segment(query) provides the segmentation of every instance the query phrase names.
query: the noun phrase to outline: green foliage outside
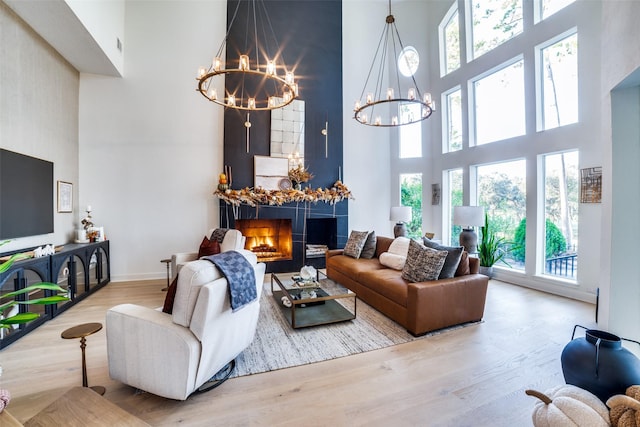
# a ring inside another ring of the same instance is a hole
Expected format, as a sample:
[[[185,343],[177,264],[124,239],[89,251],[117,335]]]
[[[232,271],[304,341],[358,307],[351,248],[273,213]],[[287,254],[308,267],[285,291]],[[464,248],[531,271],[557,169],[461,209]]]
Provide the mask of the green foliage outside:
[[[408,235],[412,238],[420,238],[422,235],[422,198],[423,193],[422,188],[422,178],[421,174],[412,174],[408,175],[402,175],[401,182],[401,206],[408,206],[412,208],[412,218],[411,222],[407,224]]]
[[[546,239],[545,250],[546,258],[552,258],[566,251],[566,240],[559,228],[550,220],[546,218]],[[525,258],[526,228],[526,218],[523,218],[516,230],[514,240],[515,246],[511,253],[514,260],[524,262]]]

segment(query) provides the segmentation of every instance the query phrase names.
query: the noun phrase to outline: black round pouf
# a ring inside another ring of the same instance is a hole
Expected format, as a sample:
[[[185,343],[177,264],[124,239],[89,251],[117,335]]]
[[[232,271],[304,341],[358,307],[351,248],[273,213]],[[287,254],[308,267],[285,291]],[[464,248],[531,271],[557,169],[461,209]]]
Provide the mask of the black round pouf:
[[[587,329],[585,337],[572,339],[562,351],[561,359],[562,369],[566,383],[582,388],[592,393],[604,402],[609,398],[617,394],[624,394],[628,386],[640,384],[640,360],[628,350],[622,347],[621,338],[608,332]]]

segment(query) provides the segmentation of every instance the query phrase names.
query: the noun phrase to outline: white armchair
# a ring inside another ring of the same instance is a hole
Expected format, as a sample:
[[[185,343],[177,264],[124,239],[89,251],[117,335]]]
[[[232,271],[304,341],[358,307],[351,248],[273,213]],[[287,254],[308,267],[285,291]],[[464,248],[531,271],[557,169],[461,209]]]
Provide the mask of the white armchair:
[[[232,313],[227,281],[214,264],[207,260],[198,260],[185,264],[179,276],[172,314],[132,304],[122,304],[109,309],[106,316],[106,327],[109,373],[111,378],[145,391],[171,399],[184,400],[240,354],[253,341],[259,314],[259,301],[263,286],[265,263],[258,263],[256,255],[246,250],[239,250],[250,262],[254,269],[258,299]]]
[[[239,230],[231,229],[226,232],[223,240],[220,244],[221,253],[231,250],[235,250],[244,249],[246,240],[246,237],[242,235]],[[188,252],[172,254],[171,259],[171,281],[172,281],[185,263],[192,261],[197,260],[198,251],[193,252]],[[208,231],[207,237],[211,236],[214,230],[213,228]]]

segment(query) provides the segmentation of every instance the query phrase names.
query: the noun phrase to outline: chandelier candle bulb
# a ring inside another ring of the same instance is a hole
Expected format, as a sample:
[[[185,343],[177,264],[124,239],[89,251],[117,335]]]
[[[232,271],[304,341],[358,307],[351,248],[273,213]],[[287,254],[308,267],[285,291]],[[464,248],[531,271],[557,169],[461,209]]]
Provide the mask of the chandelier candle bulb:
[[[398,125],[398,118],[397,116],[393,116],[392,119],[392,125],[394,126]]]
[[[355,111],[361,108],[361,104],[360,101],[356,101],[354,105],[354,111]]]
[[[393,99],[394,95],[394,89],[392,88],[388,88],[387,91],[387,100],[389,100]]]
[[[431,94],[427,92],[427,93],[424,94],[424,102],[428,104],[431,104],[432,100]]]
[[[217,100],[217,90],[215,89],[210,89],[209,94],[210,101],[211,100]]]
[[[294,73],[291,71],[287,71],[285,77],[285,79],[286,83],[290,85],[294,83]]]
[[[239,60],[239,69],[243,71],[247,71],[250,69],[249,66],[249,59],[248,55],[240,55]]]
[[[215,71],[220,71],[222,65],[222,61],[220,57],[215,57],[213,63],[214,72]]]
[[[199,67],[198,70],[198,79],[205,75],[206,73],[206,69],[203,67]]]
[[[376,126],[380,126],[381,124],[381,118],[380,116],[376,116],[375,120],[375,124]]]
[[[249,98],[248,101],[248,108],[251,109],[255,109],[256,105],[256,103],[255,98]]]
[[[371,104],[373,101],[373,95],[372,93],[368,93],[366,99],[367,104]]]
[[[408,93],[408,99],[413,100],[415,99],[415,89],[413,88],[409,88]]]
[[[271,75],[275,75],[276,73],[276,68],[275,63],[273,60],[269,60],[268,62],[267,60],[267,65],[266,70],[267,74]]]
[[[227,105],[230,106],[236,106],[236,102],[235,97],[234,95],[230,95],[228,96]]]

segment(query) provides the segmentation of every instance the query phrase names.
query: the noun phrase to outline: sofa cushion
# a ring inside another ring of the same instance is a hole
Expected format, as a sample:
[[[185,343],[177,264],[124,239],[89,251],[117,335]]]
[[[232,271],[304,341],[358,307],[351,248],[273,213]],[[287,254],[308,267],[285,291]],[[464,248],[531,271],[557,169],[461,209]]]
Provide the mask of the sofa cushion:
[[[375,231],[371,231],[368,235],[361,253],[359,258],[372,259],[375,255],[377,241]]]
[[[447,251],[441,251],[426,247],[411,239],[405,265],[402,271],[402,278],[411,282],[420,282],[433,280],[437,279],[441,271],[448,253]]]
[[[367,231],[358,231],[352,230],[349,237],[344,249],[344,255],[354,258],[359,258],[366,241],[369,234]]]
[[[386,269],[379,261],[377,258],[369,259],[360,259],[354,262],[353,258],[343,255],[336,255],[328,258],[327,261],[327,266],[334,270],[351,277],[355,280],[358,280],[361,272],[366,271],[378,271],[382,269]]]
[[[454,276],[461,259],[462,253],[464,251],[464,247],[460,246],[456,247],[446,246],[441,245],[426,238],[423,238],[423,242],[424,246],[434,249],[442,251],[443,250],[448,252],[445,262],[441,271],[439,275],[438,279],[450,278]]]
[[[462,252],[461,258],[455,273],[454,276],[455,277],[471,274],[470,269],[470,263],[467,250]]]
[[[386,268],[378,271],[370,271],[362,272],[359,277],[359,281],[363,286],[387,299],[388,299],[405,308],[408,302],[408,282],[401,277],[401,271]]]

